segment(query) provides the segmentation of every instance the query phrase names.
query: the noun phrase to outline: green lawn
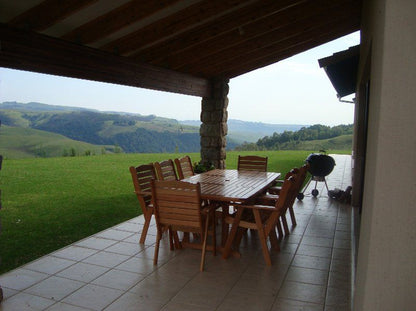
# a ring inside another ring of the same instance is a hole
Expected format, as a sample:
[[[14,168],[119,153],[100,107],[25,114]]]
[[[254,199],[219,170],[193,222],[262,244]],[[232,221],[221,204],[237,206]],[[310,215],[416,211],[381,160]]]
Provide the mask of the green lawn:
[[[0,189],[2,189],[2,203],[3,207],[0,211],[0,274],[76,241],[136,216],[141,213],[134,193],[128,166],[158,161],[183,155],[181,154],[115,154],[109,155],[82,157],[20,159],[16,160],[6,159],[0,172]],[[236,168],[238,154],[253,154],[269,156],[269,170],[285,173],[293,167],[301,165],[310,151],[268,151],[266,152],[227,152],[226,168]],[[190,153],[192,161],[200,161],[199,153]]]

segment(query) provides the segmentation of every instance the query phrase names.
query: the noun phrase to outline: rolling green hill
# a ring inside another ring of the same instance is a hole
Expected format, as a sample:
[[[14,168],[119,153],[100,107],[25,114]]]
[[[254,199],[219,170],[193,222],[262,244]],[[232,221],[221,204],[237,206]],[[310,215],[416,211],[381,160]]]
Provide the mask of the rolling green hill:
[[[2,125],[0,129],[0,154],[6,158],[13,159],[36,157],[54,157],[91,154],[113,153],[115,150],[115,146],[100,146],[87,143],[70,139],[61,135],[35,129],[18,127],[13,127]]]

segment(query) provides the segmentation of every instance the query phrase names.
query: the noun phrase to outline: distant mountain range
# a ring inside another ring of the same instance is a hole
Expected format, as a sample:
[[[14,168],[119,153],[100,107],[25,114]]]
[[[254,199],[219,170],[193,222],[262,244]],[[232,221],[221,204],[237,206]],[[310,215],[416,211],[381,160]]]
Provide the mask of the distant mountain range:
[[[118,112],[102,112],[92,109],[74,107],[51,105],[33,102],[28,103],[4,102],[0,104],[0,120],[2,124],[8,126],[0,129],[0,150],[4,150],[11,141],[20,142],[20,153],[49,156],[57,156],[68,153],[68,150],[77,148],[77,153],[108,151],[121,150],[125,152],[196,152],[200,151],[199,121],[181,121],[149,115],[145,116],[138,114]],[[229,131],[227,138],[227,149],[231,150],[243,142],[254,142],[266,135],[270,135],[275,132],[280,133],[286,130],[299,130],[303,125],[280,125],[234,120],[228,120]],[[51,133],[49,139],[55,143],[49,142],[47,133]],[[14,128],[20,128],[25,130],[18,130]],[[80,142],[87,143],[83,146]],[[58,140],[56,134],[60,135]]]
[[[273,135],[273,133],[282,133],[285,131],[296,131],[308,125],[290,124],[272,124],[257,122],[243,121],[234,119],[230,119],[227,121],[228,127],[228,133],[227,138],[239,144],[246,142],[255,142],[259,139],[265,136]],[[190,120],[183,121],[179,121],[181,124],[193,126],[198,126],[202,123],[200,121]]]

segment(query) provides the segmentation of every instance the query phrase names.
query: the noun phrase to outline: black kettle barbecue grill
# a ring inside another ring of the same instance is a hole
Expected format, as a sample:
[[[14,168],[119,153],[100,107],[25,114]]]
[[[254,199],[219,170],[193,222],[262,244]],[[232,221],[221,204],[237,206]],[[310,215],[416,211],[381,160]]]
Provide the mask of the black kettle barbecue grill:
[[[309,163],[309,171],[312,176],[308,182],[304,189],[307,189],[311,181],[315,181],[315,187],[311,193],[315,197],[320,193],[316,188],[318,182],[324,182],[328,192],[329,190],[325,178],[325,176],[329,175],[332,171],[335,165],[335,161],[332,157],[322,153],[312,153],[307,157],[305,161]],[[298,195],[298,200],[300,196],[303,198],[303,193]]]

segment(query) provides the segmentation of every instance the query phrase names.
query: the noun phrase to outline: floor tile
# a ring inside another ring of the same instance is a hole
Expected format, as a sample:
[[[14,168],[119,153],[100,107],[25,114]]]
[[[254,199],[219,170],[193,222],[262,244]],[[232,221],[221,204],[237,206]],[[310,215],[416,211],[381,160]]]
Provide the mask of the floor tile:
[[[323,270],[311,269],[307,268],[295,267],[290,267],[285,280],[312,284],[321,285],[326,285],[328,281],[328,272]]]
[[[81,287],[85,285],[85,283],[54,276],[51,277],[40,282],[29,288],[24,291],[26,293],[35,295],[39,296],[53,300],[61,300],[61,299],[75,291]]]
[[[112,268],[129,259],[129,256],[101,251],[89,257],[82,262],[87,263]]]
[[[5,311],[28,311],[43,310],[55,303],[55,301],[25,293],[18,293],[10,298],[3,301],[0,306],[0,310]]]
[[[131,258],[122,263],[115,267],[116,269],[126,271],[142,274],[147,275],[153,272],[158,267],[153,265],[153,260],[146,259],[137,257],[131,257]]]
[[[56,257],[52,256],[45,256],[40,259],[30,263],[24,266],[25,269],[27,269],[39,272],[50,274],[54,274],[76,263],[75,261],[70,260]]]
[[[46,311],[90,311],[91,309],[82,308],[82,307],[72,305],[60,302],[59,302],[46,309]]]
[[[179,311],[177,310],[184,311],[196,311],[194,310],[203,311],[211,311],[212,309],[213,308],[202,306],[196,306],[191,304],[183,303],[179,303],[169,302],[171,303],[167,303],[161,310],[162,311]],[[219,310],[221,309],[216,309]],[[235,310],[237,309],[232,309]]]
[[[333,245],[334,240],[332,238],[314,237],[306,236],[302,239],[301,244],[304,245],[308,245],[326,247],[332,247]]]
[[[95,310],[101,310],[110,304],[123,294],[123,291],[118,290],[100,286],[96,285],[88,284],[64,299],[63,302],[90,309]]]
[[[121,254],[131,256],[135,255],[144,250],[145,247],[142,245],[134,243],[130,243],[126,242],[122,241],[124,242],[119,242],[114,245],[109,247],[104,250],[107,252],[109,252]]]
[[[108,311],[160,311],[163,307],[169,300],[164,301],[160,301],[155,299],[150,295],[143,294],[139,295],[128,292],[119,298],[106,308],[103,310]],[[180,308],[176,310],[181,310]]]
[[[145,276],[140,274],[124,271],[114,269],[107,272],[90,283],[97,285],[108,287],[125,291],[132,287],[142,280]]]
[[[324,247],[308,245],[303,245],[301,244],[298,249],[297,254],[301,255],[312,256],[328,258],[331,258],[332,250],[332,249],[328,247]]]
[[[98,251],[96,250],[91,249],[75,246],[70,246],[50,254],[56,257],[77,261],[80,261],[96,253]]]
[[[74,244],[74,245],[93,249],[98,250],[102,250],[116,243],[117,242],[113,240],[96,237],[90,237],[88,238],[80,241]]]
[[[273,305],[271,311],[323,311],[324,307],[324,306],[320,304],[310,303],[302,301],[299,301],[287,299],[278,298],[276,301]]]
[[[302,255],[295,255],[292,265],[296,267],[300,267],[324,270],[328,271],[330,269],[330,265],[331,261],[329,258],[325,258],[312,256]]]
[[[112,228],[119,230],[126,231],[134,233],[139,233],[137,232],[141,231],[141,226],[135,223],[125,222],[121,224],[114,227]]]
[[[6,299],[18,293],[19,293],[19,291],[12,289],[2,286],[1,289],[2,287],[3,295],[3,299]]]
[[[113,229],[108,229],[108,230],[101,232],[95,235],[95,237],[105,238],[106,239],[110,239],[118,241],[120,241],[134,234],[132,232],[124,231]]]
[[[12,271],[1,276],[0,277],[0,284],[5,287],[16,290],[22,290],[27,288],[50,276],[47,274],[21,268]]]
[[[242,291],[237,288],[237,289],[231,291],[227,296],[215,310],[222,311],[242,310],[253,311],[269,310],[273,304],[275,299],[275,295],[270,293],[254,293],[251,291]]]
[[[328,287],[325,305],[328,306],[338,307],[339,309],[344,308],[350,308],[351,298],[351,293],[350,289],[346,290],[329,287]]]
[[[57,276],[65,277],[66,278],[84,282],[89,282],[95,279],[109,270],[109,268],[89,264],[80,262],[58,273]]]
[[[315,303],[320,304],[324,304],[325,300],[326,286],[322,286],[318,285],[308,284],[297,282],[286,281],[283,285],[278,295],[278,298],[283,298],[302,301]]]

